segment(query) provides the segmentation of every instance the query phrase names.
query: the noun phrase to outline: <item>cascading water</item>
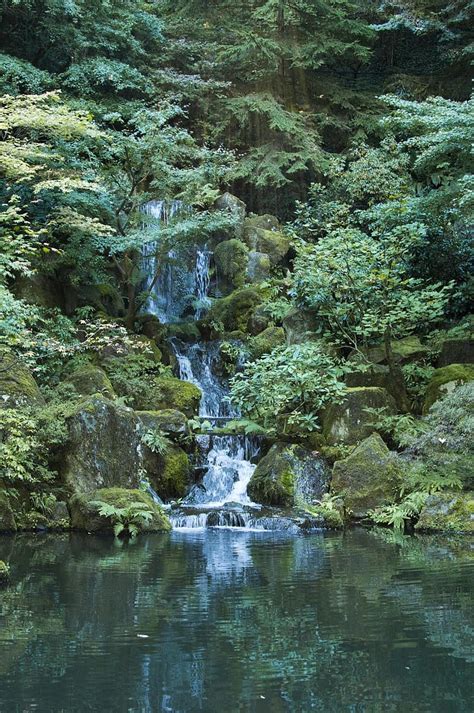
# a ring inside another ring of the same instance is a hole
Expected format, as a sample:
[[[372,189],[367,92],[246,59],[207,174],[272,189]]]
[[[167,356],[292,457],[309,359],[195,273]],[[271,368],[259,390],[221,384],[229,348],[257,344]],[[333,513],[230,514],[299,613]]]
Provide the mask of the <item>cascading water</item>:
[[[200,319],[203,315],[210,305],[209,291],[210,285],[210,262],[212,254],[205,246],[204,249],[197,249],[195,275],[196,273],[196,292],[197,296],[195,313],[196,319]]]

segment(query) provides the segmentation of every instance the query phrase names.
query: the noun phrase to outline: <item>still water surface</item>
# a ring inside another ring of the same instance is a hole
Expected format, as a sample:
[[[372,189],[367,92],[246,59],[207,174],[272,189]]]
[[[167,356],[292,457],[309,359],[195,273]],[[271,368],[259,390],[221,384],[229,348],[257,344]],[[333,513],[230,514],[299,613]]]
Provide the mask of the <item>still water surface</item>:
[[[291,537],[220,530],[148,537],[120,546],[111,539],[77,535],[0,537],[0,556],[12,565],[12,586],[0,592],[0,711],[67,712],[219,713],[250,712],[292,713],[302,711],[366,713],[392,712],[461,713],[474,711],[473,689],[474,658],[472,597],[474,578],[471,541],[397,537],[391,534],[360,531],[338,534]]]

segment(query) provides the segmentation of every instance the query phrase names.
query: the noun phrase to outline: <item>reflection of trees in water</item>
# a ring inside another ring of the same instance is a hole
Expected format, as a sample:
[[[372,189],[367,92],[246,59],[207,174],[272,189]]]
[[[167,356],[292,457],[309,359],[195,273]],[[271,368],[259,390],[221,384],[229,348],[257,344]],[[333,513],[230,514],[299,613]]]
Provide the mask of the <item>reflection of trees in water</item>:
[[[245,710],[318,710],[397,711],[409,700],[413,711],[468,711],[466,661],[470,660],[472,625],[469,614],[468,564],[459,541],[398,537],[388,533],[357,532],[297,538],[222,532],[191,536],[153,536],[119,546],[112,539],[81,536],[21,537],[0,539],[0,556],[12,564],[13,585],[0,595],[0,672],[7,682],[0,692],[0,710],[6,694],[18,701],[34,700],[39,691],[53,712],[52,702],[61,701],[65,709],[78,699],[111,710],[120,710],[116,701],[133,700],[130,710],[198,711],[231,710],[238,699]]]

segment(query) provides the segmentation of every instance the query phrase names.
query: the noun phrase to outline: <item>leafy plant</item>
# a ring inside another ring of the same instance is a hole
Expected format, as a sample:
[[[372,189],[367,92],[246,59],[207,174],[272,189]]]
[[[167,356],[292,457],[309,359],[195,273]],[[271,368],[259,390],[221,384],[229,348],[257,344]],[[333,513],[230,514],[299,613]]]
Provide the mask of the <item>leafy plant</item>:
[[[154,430],[149,430],[144,433],[141,438],[142,443],[148,447],[152,452],[164,456],[171,446],[172,445],[170,439],[159,429]]]
[[[404,530],[407,521],[417,516],[420,512],[428,496],[428,493],[415,491],[408,494],[400,503],[386,506],[368,512],[368,517],[376,523],[390,526],[397,530]]]
[[[121,508],[102,501],[93,501],[93,505],[97,507],[101,516],[110,520],[112,524],[115,537],[128,535],[134,539],[140,531],[140,529],[150,523],[153,517],[153,513],[148,506],[141,502],[131,502],[127,507]]]
[[[426,428],[423,422],[410,414],[388,414],[386,408],[365,408],[364,411],[375,419],[370,424],[375,430],[390,438],[397,447],[404,448],[413,444],[415,440]]]

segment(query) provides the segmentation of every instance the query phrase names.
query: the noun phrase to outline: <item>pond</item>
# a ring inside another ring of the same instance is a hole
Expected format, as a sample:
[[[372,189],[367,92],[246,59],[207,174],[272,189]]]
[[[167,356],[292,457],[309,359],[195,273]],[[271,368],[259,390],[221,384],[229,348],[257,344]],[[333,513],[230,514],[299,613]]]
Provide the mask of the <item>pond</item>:
[[[383,531],[364,531],[295,537],[219,529],[143,537],[134,542],[119,544],[112,539],[78,535],[0,537],[0,558],[11,562],[12,586],[0,591],[0,712],[31,711],[54,713],[65,711],[208,713],[259,712],[327,712],[375,713],[396,711],[462,713],[474,710],[472,685],[474,657],[472,595],[474,579],[473,542],[466,539],[410,538]]]

